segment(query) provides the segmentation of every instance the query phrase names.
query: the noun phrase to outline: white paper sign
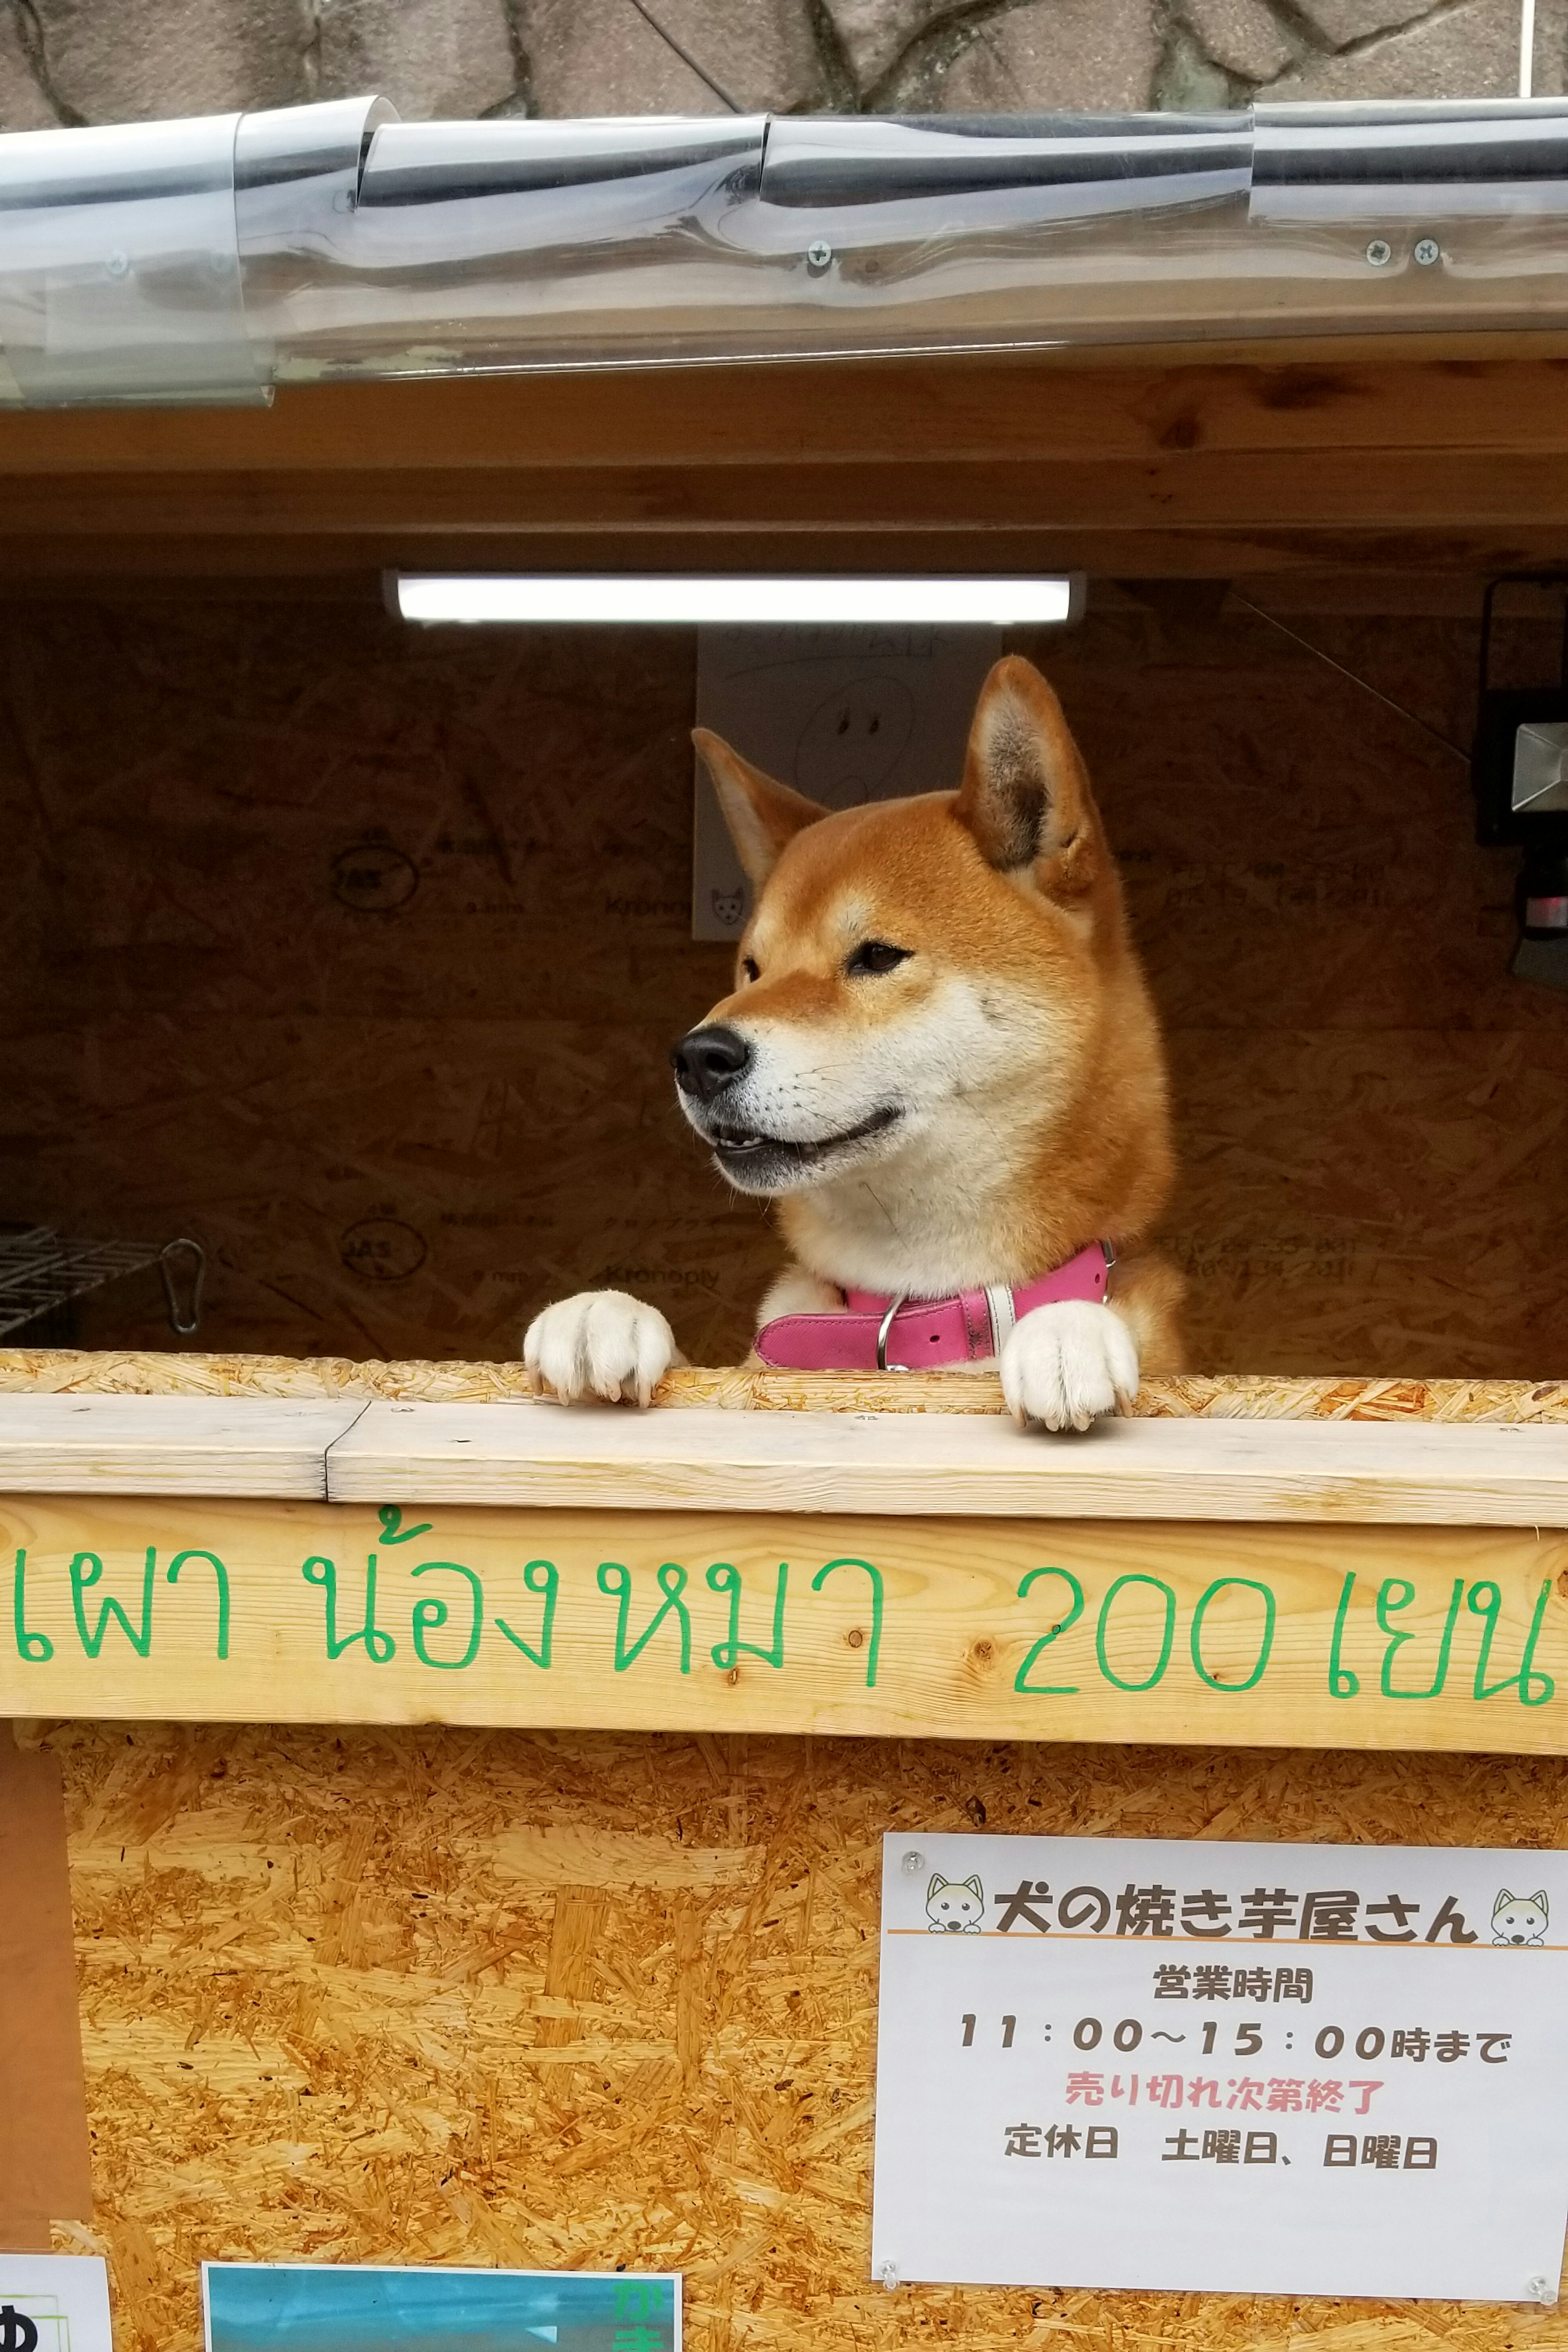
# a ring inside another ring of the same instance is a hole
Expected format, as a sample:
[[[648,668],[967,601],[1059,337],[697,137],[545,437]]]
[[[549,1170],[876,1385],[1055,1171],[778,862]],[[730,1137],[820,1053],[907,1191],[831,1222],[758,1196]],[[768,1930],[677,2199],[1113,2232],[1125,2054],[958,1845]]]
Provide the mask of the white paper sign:
[[[0,2254],[0,2345],[8,2352],[112,2352],[106,2263],[101,2258],[84,2256]]]
[[[1552,1853],[904,1834],[885,1841],[872,2273],[906,2281],[1554,2302],[1568,2215],[1568,1856]]]
[[[697,719],[777,780],[836,810],[870,800],[957,788],[978,689],[1002,648],[999,630],[920,626],[788,628],[707,627],[699,632]],[[737,940],[749,917],[751,898],[708,780],[698,763],[694,818],[693,938]]]

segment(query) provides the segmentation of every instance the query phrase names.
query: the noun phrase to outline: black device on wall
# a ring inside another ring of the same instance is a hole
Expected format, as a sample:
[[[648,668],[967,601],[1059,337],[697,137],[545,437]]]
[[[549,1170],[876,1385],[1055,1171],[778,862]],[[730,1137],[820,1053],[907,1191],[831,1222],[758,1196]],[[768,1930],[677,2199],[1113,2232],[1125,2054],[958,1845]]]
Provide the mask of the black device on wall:
[[[1472,758],[1478,837],[1483,846],[1515,846],[1523,852],[1515,894],[1521,936],[1510,968],[1517,976],[1568,991],[1568,572],[1510,574],[1489,583],[1483,601],[1477,724]],[[1558,682],[1552,687],[1499,689],[1490,681],[1494,604],[1499,589],[1512,585],[1554,586],[1565,591]]]

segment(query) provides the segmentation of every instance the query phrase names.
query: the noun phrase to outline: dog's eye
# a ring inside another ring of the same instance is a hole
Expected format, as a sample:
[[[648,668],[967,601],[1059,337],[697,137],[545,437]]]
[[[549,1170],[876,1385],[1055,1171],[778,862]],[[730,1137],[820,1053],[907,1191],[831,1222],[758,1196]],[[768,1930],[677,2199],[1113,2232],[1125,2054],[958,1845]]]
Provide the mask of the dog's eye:
[[[742,961],[742,971],[747,982],[755,982],[760,977],[760,968],[755,960],[748,956]]]
[[[887,973],[907,959],[911,951],[884,941],[869,940],[861,943],[847,960],[846,970],[849,975],[871,974],[878,975]]]

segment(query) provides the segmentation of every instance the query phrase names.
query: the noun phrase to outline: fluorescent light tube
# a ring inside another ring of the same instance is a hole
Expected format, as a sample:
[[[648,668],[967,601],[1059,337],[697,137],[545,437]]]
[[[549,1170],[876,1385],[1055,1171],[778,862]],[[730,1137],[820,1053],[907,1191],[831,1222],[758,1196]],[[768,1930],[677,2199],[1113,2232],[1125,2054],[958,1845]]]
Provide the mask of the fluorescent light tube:
[[[395,608],[405,620],[425,624],[689,624],[801,625],[905,625],[1005,626],[1027,624],[1063,624],[1077,617],[1082,602],[1079,576],[930,577],[636,575],[462,575],[395,573],[389,580]]]

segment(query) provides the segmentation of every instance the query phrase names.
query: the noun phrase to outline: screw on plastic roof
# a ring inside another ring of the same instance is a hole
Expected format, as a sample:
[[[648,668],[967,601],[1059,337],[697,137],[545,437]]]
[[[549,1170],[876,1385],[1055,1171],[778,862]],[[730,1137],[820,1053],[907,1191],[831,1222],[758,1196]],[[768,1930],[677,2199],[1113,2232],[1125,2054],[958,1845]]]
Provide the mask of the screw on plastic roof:
[[[1552,2288],[1552,2284],[1546,2276],[1538,2274],[1528,2280],[1528,2292],[1531,2298],[1544,2303],[1555,2299]]]
[[[107,272],[112,278],[120,278],[128,274],[130,268],[129,256],[122,250],[115,250],[107,257],[105,265]]]
[[[806,259],[809,269],[816,274],[821,274],[828,268],[833,259],[833,247],[825,241],[819,239],[813,242],[806,249]]]
[[[1417,240],[1413,248],[1414,257],[1417,264],[1424,267],[1432,267],[1442,259],[1442,248],[1436,239],[1426,236]]]
[[[905,1875],[917,1876],[923,1872],[925,1865],[925,1859],[922,1853],[913,1849],[905,1853],[902,1858],[902,1868]]]
[[[889,2293],[894,2291],[900,2286],[900,2275],[897,2264],[889,2260],[880,2264],[879,2276],[884,2288]]]
[[[1386,266],[1392,258],[1392,247],[1384,238],[1373,238],[1365,248],[1365,257],[1368,263],[1376,268]]]

